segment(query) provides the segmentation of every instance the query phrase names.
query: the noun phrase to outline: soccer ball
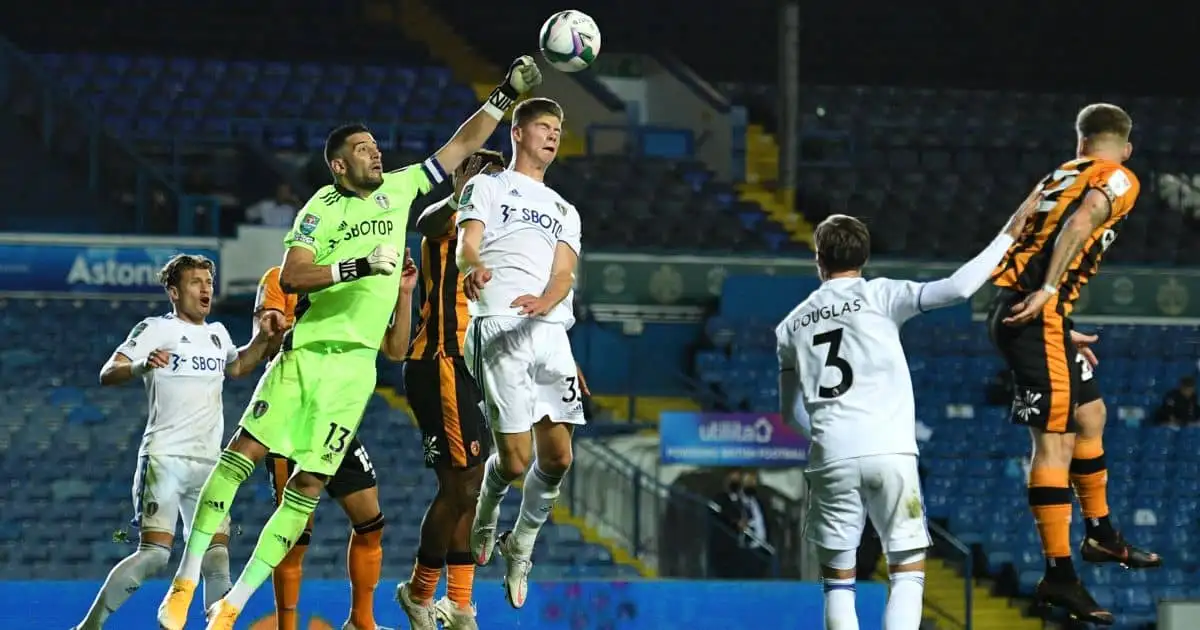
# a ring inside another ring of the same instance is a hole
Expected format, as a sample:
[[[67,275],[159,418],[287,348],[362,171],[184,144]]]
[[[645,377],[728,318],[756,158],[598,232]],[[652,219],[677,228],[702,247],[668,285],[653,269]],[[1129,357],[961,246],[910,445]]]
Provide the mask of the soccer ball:
[[[539,40],[541,51],[546,60],[555,68],[564,72],[577,72],[590,66],[595,60],[601,49],[601,34],[594,20],[588,15],[576,10],[565,10],[552,15],[543,25],[540,31]]]

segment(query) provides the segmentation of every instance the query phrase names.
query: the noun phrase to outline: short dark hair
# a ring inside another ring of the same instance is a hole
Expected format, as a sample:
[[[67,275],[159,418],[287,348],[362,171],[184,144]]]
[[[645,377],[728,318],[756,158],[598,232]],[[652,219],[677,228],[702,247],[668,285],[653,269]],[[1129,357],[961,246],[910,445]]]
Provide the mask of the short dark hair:
[[[856,218],[840,214],[834,214],[829,216],[818,225],[814,232],[814,243],[816,247],[818,260],[825,271],[833,273],[856,270],[862,268],[868,260],[870,251],[870,234],[866,225]]]
[[[502,153],[498,151],[487,149],[480,149],[474,152],[473,156],[479,156],[482,160],[481,170],[493,165],[503,168],[506,164]]]
[[[1091,138],[1101,135],[1112,135],[1124,140],[1128,139],[1132,129],[1133,123],[1128,113],[1118,106],[1106,103],[1093,103],[1080,110],[1075,123],[1076,131],[1081,138]]]
[[[350,136],[359,133],[370,133],[370,131],[363,123],[348,123],[335,128],[328,135],[325,143],[324,152],[324,158],[327,165],[336,157],[336,153],[343,147]]]
[[[215,263],[203,255],[177,254],[170,259],[160,271],[159,276],[160,282],[164,288],[171,287],[177,287],[185,271],[195,269],[205,269],[215,276]]]
[[[542,115],[552,115],[558,118],[561,122],[565,120],[563,108],[554,100],[541,97],[534,97],[521,102],[514,108],[512,116],[513,126],[521,126]]]

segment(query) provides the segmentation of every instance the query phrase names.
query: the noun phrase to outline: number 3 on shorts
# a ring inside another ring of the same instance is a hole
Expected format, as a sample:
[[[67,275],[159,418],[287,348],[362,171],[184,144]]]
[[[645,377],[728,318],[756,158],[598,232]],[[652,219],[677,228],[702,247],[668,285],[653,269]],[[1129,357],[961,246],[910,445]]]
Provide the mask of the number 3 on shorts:
[[[351,432],[350,430],[331,422],[329,425],[329,430],[323,444],[327,448],[335,453],[342,453],[347,445],[347,441]]]
[[[564,379],[566,390],[565,394],[561,399],[563,403],[573,403],[579,401],[581,397],[578,380],[577,376],[569,376]]]

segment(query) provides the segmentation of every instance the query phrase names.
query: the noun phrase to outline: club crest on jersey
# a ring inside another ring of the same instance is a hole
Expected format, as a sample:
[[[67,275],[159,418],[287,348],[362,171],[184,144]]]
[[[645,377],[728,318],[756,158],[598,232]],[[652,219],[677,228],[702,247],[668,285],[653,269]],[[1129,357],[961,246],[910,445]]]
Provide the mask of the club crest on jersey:
[[[266,401],[259,400],[253,403],[251,411],[253,418],[261,418],[268,411],[269,405]]]
[[[210,338],[213,344],[216,348],[220,349],[222,348],[222,344],[219,338],[216,334],[211,334]]]
[[[306,213],[301,220],[299,227],[300,233],[306,236],[311,236],[318,226],[321,218],[311,213]]]
[[[555,205],[561,214],[564,216],[568,213],[567,212],[566,206],[559,202],[555,202]]]
[[[386,210],[390,208],[390,201],[387,195],[383,193],[379,193],[374,196],[374,200],[379,207]]]
[[[145,516],[149,517],[153,517],[158,513],[159,507],[158,503],[154,501],[150,501],[146,503],[144,510]]]

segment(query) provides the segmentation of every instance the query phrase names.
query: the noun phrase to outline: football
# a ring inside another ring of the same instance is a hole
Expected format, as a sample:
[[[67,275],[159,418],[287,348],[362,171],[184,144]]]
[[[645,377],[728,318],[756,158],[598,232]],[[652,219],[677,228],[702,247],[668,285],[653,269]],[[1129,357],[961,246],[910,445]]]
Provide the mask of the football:
[[[565,10],[554,14],[543,24],[539,37],[540,49],[546,60],[555,68],[564,72],[577,72],[590,66],[595,60],[601,49],[601,34],[596,23],[589,15],[576,10]]]

